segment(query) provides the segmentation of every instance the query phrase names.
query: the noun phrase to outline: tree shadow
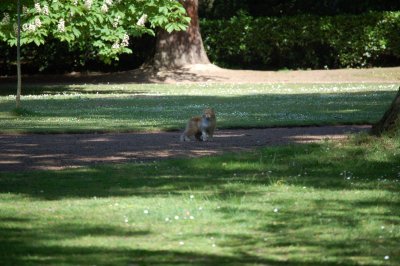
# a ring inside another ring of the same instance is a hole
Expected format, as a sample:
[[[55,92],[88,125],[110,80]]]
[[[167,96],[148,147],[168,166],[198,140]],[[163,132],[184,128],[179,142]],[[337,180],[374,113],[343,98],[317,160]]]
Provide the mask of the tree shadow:
[[[50,226],[46,228],[42,228],[40,232],[32,229],[11,229],[2,224],[3,219],[0,219],[0,238],[2,242],[2,247],[0,250],[0,260],[7,265],[94,265],[189,265],[290,265],[299,265],[297,261],[282,261],[272,258],[265,258],[265,256],[259,256],[252,254],[251,250],[242,247],[260,244],[256,238],[248,237],[244,235],[227,235],[227,245],[235,248],[235,253],[231,255],[225,255],[192,251],[166,250],[157,250],[143,249],[135,247],[114,247],[90,246],[65,246],[56,243],[58,239],[75,238],[81,234],[95,237],[103,235],[103,230],[107,230],[107,235],[111,236],[116,235],[124,235],[126,232],[115,230],[110,232],[107,228],[101,228],[94,231],[85,229],[79,230],[77,229],[83,225],[74,225],[67,228],[72,231],[59,230]],[[312,261],[308,262],[301,262],[301,265],[343,265],[339,262],[321,262]],[[28,219],[17,221],[18,226],[28,228],[31,221]],[[46,241],[50,241],[54,244],[46,244]],[[143,232],[137,232],[139,235]]]
[[[255,217],[257,222],[240,231],[214,232],[210,235],[190,235],[186,237],[204,237],[213,236],[219,240],[218,245],[232,252],[223,254],[212,251],[197,252],[191,250],[179,251],[179,247],[162,250],[155,250],[137,247],[61,245],[57,241],[87,236],[98,237],[128,237],[132,239],[155,234],[151,231],[112,226],[68,223],[31,228],[32,218],[16,218],[0,212],[0,261],[7,264],[22,265],[90,264],[103,265],[188,265],[358,265],[357,259],[368,259],[377,265],[376,256],[383,250],[393,257],[391,262],[396,263],[398,237],[394,234],[383,239],[350,233],[352,228],[362,228],[366,220],[380,221],[383,225],[400,226],[400,201],[396,194],[400,191],[393,176],[393,170],[398,170],[399,154],[386,157],[384,162],[367,156],[365,147],[344,148],[331,154],[326,150],[333,147],[328,143],[304,145],[293,145],[260,149],[247,154],[228,154],[219,157],[190,160],[169,160],[157,163],[114,165],[105,165],[82,169],[6,174],[0,174],[0,193],[10,193],[43,201],[76,198],[152,197],[185,194],[190,190],[221,202],[233,203],[232,199],[256,198],[260,206],[256,209],[248,206],[227,204],[214,211],[222,216],[222,220],[238,224],[246,223],[246,217]],[[295,207],[296,199],[288,192],[287,197],[274,198],[257,189],[253,191],[248,188],[283,186],[321,190],[321,197],[310,196],[301,199],[307,206]],[[349,200],[324,196],[324,192],[349,193],[361,192],[378,189],[382,193],[393,193],[391,197],[372,196]],[[274,206],[288,206],[275,212],[270,208],[272,202]],[[378,181],[380,176],[386,176],[390,183]],[[344,236],[326,238],[333,232]],[[332,160],[321,160],[321,156],[328,156]],[[368,253],[376,247],[380,252]],[[301,259],[306,252],[308,260]],[[344,169],[348,175],[340,175]],[[226,185],[241,184],[237,186]]]
[[[236,189],[232,191],[224,189],[224,185],[229,182],[253,185],[272,185],[280,183],[303,187],[332,190],[369,190],[377,185],[381,190],[394,192],[399,190],[398,186],[391,185],[396,179],[400,154],[394,154],[387,157],[385,162],[368,158],[365,149],[357,148],[344,149],[340,152],[329,155],[331,146],[327,143],[305,145],[299,144],[257,149],[243,155],[239,153],[228,153],[223,156],[187,160],[181,159],[166,160],[154,163],[106,164],[79,169],[71,169],[56,171],[34,171],[10,173],[0,173],[0,193],[13,193],[46,200],[55,200],[65,198],[80,198],[130,196],[151,197],[155,195],[165,195],[171,192],[170,184],[174,184],[172,193],[185,193],[189,187],[209,194],[211,186],[218,188],[213,193],[215,197],[222,199],[229,196],[229,192],[239,196],[252,192]],[[155,167],[159,170],[154,172]]]
[[[79,85],[124,84],[149,84],[187,82],[205,83],[206,82],[222,82],[226,81],[226,78],[213,74],[207,74],[201,71],[198,72],[192,71],[188,68],[179,68],[168,70],[159,70],[149,67],[145,67],[143,68],[122,72],[106,73],[91,73],[87,74],[83,73],[77,73],[62,75],[58,74],[50,75],[36,75],[24,76],[22,79],[25,88],[36,87],[50,87],[61,88],[66,85]],[[0,91],[2,95],[15,94],[15,85],[17,80],[15,76],[10,77],[0,77]],[[62,91],[60,90],[61,93],[69,90]]]

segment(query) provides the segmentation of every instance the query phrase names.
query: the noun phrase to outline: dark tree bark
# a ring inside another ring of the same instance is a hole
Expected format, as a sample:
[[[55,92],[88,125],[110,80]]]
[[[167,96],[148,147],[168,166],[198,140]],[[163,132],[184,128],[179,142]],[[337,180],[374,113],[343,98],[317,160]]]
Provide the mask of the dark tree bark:
[[[383,116],[380,121],[373,125],[371,132],[373,134],[379,136],[383,133],[392,131],[396,129],[396,127],[400,125],[400,87],[399,90],[396,96],[388,110],[387,110]]]
[[[181,1],[191,19],[191,23],[186,31],[182,31],[169,33],[164,30],[158,32],[156,48],[156,52],[152,64],[153,68],[160,69],[167,68],[165,69],[181,68],[188,65],[199,64],[211,64],[204,49],[203,43],[199,28],[198,7],[198,0],[189,0]]]
[[[20,44],[21,36],[20,38],[21,30],[21,20],[20,16],[21,12],[21,5],[20,0],[18,0],[17,5],[17,14],[18,18],[17,31],[17,85],[16,104],[16,108],[20,108],[21,106],[21,99],[20,101],[21,95],[21,86],[22,88],[21,82],[22,84],[21,77],[21,66],[20,49],[21,45]]]

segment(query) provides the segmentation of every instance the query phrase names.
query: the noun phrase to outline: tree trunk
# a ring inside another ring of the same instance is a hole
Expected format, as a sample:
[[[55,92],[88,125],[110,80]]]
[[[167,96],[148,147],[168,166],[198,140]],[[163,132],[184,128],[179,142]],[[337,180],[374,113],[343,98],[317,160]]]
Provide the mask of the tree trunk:
[[[17,85],[16,104],[16,108],[20,108],[21,104],[20,98],[21,94],[21,86],[22,88],[21,81],[21,68],[20,49],[20,40],[21,26],[20,11],[21,7],[20,4],[20,0],[18,0],[17,5],[17,9],[18,23],[17,28],[18,26],[17,33]]]
[[[168,69],[181,68],[188,65],[199,64],[211,64],[204,49],[202,38],[199,29],[198,6],[198,0],[180,0],[191,19],[191,23],[186,31],[182,31],[169,33],[164,30],[159,30],[157,38],[156,51],[152,65],[155,69]]]
[[[400,125],[400,87],[399,90],[396,96],[388,110],[385,113],[379,122],[376,123],[372,128],[371,133],[378,136],[385,132],[389,132],[396,129],[396,127]]]

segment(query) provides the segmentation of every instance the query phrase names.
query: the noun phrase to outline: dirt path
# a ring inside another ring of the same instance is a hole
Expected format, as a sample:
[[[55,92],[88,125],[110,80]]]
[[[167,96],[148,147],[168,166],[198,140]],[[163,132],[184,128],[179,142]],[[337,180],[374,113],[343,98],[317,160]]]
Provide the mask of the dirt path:
[[[181,69],[155,71],[151,69],[137,69],[129,71],[114,73],[95,73],[85,74],[73,73],[66,75],[46,75],[28,76],[23,78],[23,84],[47,84],[45,85],[78,84],[86,83],[95,84],[103,83],[101,84],[158,83],[166,83],[170,84],[181,83],[202,83],[206,82],[213,83],[400,83],[400,67],[384,68],[356,69],[315,70],[275,71],[232,70],[220,68],[209,64],[207,65],[189,65]],[[3,86],[15,86],[16,81],[16,77],[0,77],[0,88]]]
[[[183,143],[179,141],[180,132],[136,133],[112,134],[79,134],[45,135],[0,135],[0,171],[20,171],[38,169],[60,169],[105,163],[115,163],[151,161],[169,158],[202,156],[222,153],[227,151],[231,152],[251,150],[258,147],[288,143],[303,143],[320,141],[324,139],[332,139],[345,138],[348,133],[357,132],[368,130],[370,126],[326,126],[324,127],[310,127],[276,128],[240,130],[218,130],[212,142],[187,142]]]
[[[115,163],[149,161],[179,157],[191,157],[222,153],[228,151],[241,151],[253,149],[257,147],[287,143],[301,143],[321,140],[327,138],[344,138],[348,132],[356,132],[369,129],[369,126],[328,126],[320,127],[280,128],[240,130],[222,130],[218,131],[213,142],[203,142],[179,143],[179,132],[112,134],[84,134],[62,135],[0,135],[0,171],[20,171],[36,169],[61,169],[101,163]],[[400,67],[388,68],[326,70],[300,71],[258,71],[221,69],[212,65],[192,65],[182,69],[166,71],[153,71],[149,69],[140,69],[118,73],[81,75],[79,74],[43,76],[30,76],[23,79],[24,84],[42,84],[49,85],[93,83],[125,83],[201,83],[205,82],[218,83],[400,83]],[[15,86],[16,77],[0,77],[0,87],[6,87]]]

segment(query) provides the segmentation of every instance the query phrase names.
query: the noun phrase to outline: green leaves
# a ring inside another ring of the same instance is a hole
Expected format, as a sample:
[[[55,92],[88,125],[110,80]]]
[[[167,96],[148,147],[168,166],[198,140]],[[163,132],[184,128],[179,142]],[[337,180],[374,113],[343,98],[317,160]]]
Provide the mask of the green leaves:
[[[70,47],[79,47],[83,49],[95,50],[99,58],[105,62],[109,63],[113,60],[118,60],[119,55],[133,52],[127,47],[128,43],[125,36],[139,36],[145,34],[154,35],[154,28],[161,27],[170,32],[174,31],[185,30],[190,20],[186,15],[186,11],[178,1],[157,0],[143,1],[130,0],[105,2],[101,1],[61,1],[39,0],[37,1],[23,1],[22,23],[21,36],[21,45],[33,43],[39,46],[45,44],[48,39],[56,39],[68,43]],[[12,1],[1,2],[0,9],[0,41],[5,41],[11,46],[16,45],[16,4]],[[141,17],[146,18],[139,24],[138,22]],[[120,45],[125,37],[124,46]]]
[[[222,66],[241,68],[289,68],[293,69],[302,68],[329,68],[379,66],[385,64],[384,59],[393,60],[400,60],[400,12],[373,12],[359,15],[351,15],[329,16],[324,17],[308,15],[302,15],[286,17],[263,17],[255,18],[243,13],[229,20],[201,20],[201,26],[205,47],[211,60]]]

